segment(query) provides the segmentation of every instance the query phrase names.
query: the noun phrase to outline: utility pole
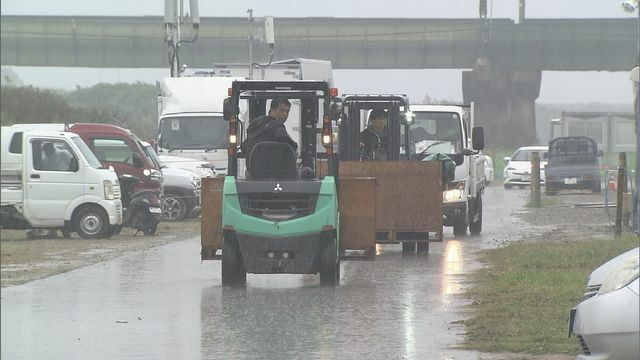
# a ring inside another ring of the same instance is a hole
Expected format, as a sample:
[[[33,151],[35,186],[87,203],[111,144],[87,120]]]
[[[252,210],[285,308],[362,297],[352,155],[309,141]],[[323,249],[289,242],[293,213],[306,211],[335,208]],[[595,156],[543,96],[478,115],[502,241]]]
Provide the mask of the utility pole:
[[[199,31],[199,13],[198,0],[189,0],[190,12],[188,19],[184,15],[183,5],[184,0],[164,0],[165,10],[164,15],[165,31],[166,35],[165,40],[168,46],[168,50],[170,70],[170,77],[180,77],[179,61],[180,63],[179,52],[181,43],[187,42],[192,43],[196,41]],[[194,36],[192,40],[181,40],[181,29],[180,25],[186,22],[190,22],[193,27]]]

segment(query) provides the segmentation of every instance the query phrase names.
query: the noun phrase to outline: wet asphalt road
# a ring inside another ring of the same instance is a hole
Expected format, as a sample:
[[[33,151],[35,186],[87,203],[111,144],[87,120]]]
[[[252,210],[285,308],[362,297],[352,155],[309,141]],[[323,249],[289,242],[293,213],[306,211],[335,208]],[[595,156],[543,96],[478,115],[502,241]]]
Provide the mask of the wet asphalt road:
[[[467,275],[479,267],[475,252],[517,238],[522,228],[512,214],[524,207],[527,191],[506,191],[499,186],[486,188],[483,233],[476,237],[454,238],[451,228],[446,228],[443,243],[432,243],[429,254],[402,256],[400,245],[385,245],[374,261],[343,261],[341,285],[335,289],[320,287],[318,277],[311,275],[247,275],[247,289],[221,288],[220,261],[200,262],[199,237],[182,241],[19,286],[3,288],[1,304],[1,359],[331,359],[354,358],[377,359],[479,359],[478,352],[454,350],[455,344],[461,342],[464,328],[454,322],[464,318],[462,307],[470,302],[461,295],[468,285]]]

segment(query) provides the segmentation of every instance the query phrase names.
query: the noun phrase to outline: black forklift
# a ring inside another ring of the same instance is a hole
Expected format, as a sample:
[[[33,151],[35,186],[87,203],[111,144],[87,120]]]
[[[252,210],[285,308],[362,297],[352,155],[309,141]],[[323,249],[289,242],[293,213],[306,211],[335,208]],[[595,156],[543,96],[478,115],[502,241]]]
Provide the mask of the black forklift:
[[[410,128],[412,121],[407,95],[343,95],[340,106],[338,152],[340,157],[339,176],[369,176],[377,178],[377,187],[376,244],[402,243],[403,253],[428,252],[430,241],[442,241],[442,164],[438,161],[416,161],[415,153],[410,140]],[[369,126],[369,115],[374,109],[383,110],[386,114],[386,126],[378,137],[379,143],[373,145],[373,153],[366,156],[360,136],[361,131]],[[430,239],[429,233],[436,235]]]

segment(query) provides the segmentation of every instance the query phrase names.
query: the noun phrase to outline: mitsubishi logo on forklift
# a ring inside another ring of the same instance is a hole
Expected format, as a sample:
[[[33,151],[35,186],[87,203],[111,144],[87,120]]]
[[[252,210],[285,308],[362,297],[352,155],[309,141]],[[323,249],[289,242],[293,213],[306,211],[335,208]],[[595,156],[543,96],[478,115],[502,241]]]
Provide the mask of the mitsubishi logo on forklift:
[[[283,192],[283,189],[279,183],[279,181],[274,188],[273,191],[274,192]]]

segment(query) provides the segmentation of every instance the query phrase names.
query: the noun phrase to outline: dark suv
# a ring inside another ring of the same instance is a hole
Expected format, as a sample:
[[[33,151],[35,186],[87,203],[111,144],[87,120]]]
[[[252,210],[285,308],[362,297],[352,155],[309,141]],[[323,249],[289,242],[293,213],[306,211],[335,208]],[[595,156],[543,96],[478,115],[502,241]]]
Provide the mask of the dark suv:
[[[571,137],[560,137],[549,141],[548,162],[545,169],[546,194],[553,195],[558,191],[564,189],[586,189],[598,194],[601,190],[601,183],[599,169],[599,162],[598,157],[603,155],[602,150],[598,150],[596,142],[591,138],[584,136],[575,136]]]

